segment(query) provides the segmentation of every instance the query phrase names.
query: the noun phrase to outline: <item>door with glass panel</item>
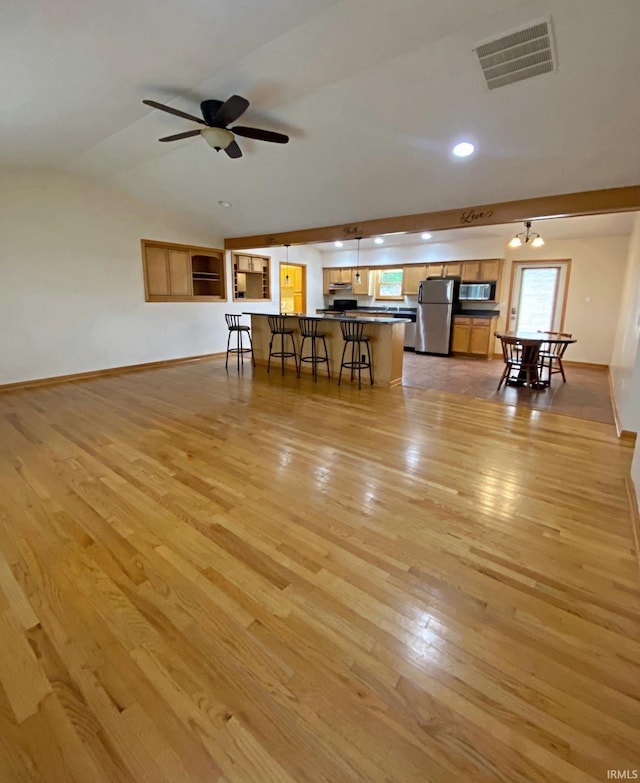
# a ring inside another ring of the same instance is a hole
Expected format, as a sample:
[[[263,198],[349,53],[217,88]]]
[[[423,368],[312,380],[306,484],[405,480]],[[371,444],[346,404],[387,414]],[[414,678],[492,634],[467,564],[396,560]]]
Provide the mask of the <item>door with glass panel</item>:
[[[527,332],[550,331],[562,331],[570,262],[565,260],[562,261],[528,262],[513,261],[513,281],[509,315],[509,331]]]

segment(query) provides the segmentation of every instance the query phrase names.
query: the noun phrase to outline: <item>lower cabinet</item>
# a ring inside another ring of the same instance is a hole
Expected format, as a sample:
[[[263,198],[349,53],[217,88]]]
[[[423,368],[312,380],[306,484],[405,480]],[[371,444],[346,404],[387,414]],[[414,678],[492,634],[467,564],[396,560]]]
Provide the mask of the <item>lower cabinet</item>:
[[[493,353],[493,342],[494,318],[479,318],[463,316],[454,316],[454,322],[451,349],[453,353],[461,353],[482,356],[490,359]]]

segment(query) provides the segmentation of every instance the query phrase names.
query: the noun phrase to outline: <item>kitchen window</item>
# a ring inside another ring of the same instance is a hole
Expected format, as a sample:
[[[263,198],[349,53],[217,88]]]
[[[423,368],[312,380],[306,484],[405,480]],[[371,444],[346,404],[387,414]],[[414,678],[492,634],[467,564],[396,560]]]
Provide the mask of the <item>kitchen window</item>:
[[[402,288],[403,270],[401,267],[396,269],[389,269],[377,270],[375,274],[375,299],[380,300],[403,300]]]

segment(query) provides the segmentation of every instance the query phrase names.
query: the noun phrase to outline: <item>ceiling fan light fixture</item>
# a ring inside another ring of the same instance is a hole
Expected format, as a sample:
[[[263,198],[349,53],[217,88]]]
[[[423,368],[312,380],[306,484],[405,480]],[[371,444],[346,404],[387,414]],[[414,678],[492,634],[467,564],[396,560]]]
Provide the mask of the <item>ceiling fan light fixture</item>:
[[[222,150],[226,149],[234,140],[234,134],[227,129],[214,127],[208,127],[200,130],[200,134],[204,137],[205,141],[212,147]]]

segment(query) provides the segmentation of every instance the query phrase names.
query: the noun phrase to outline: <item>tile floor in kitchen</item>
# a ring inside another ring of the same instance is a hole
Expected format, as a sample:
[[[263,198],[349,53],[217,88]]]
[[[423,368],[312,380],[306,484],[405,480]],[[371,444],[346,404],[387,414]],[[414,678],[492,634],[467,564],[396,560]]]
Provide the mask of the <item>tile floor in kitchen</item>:
[[[551,387],[541,391],[503,385],[499,393],[496,388],[504,366],[502,359],[485,360],[472,358],[417,355],[411,352],[404,353],[403,385],[462,394],[478,398],[487,399],[512,405],[523,405],[536,409],[606,423],[614,424],[607,370],[603,368],[584,367],[565,363],[567,383],[563,383],[561,374],[554,374]]]

